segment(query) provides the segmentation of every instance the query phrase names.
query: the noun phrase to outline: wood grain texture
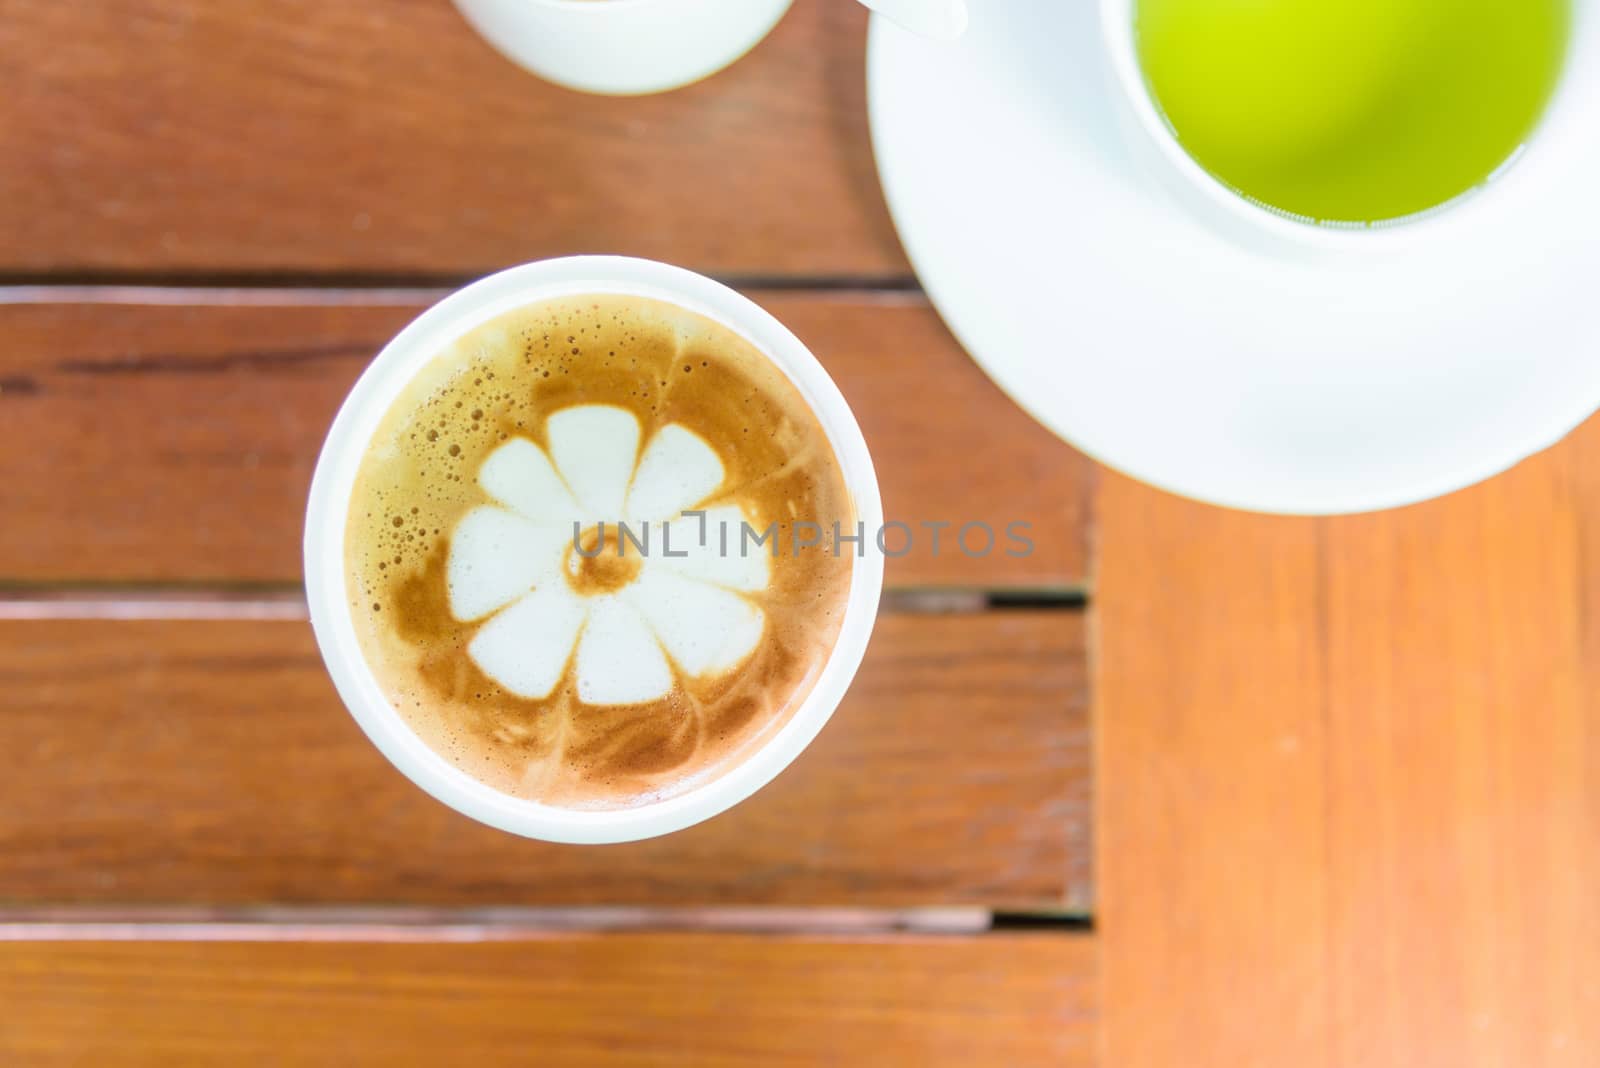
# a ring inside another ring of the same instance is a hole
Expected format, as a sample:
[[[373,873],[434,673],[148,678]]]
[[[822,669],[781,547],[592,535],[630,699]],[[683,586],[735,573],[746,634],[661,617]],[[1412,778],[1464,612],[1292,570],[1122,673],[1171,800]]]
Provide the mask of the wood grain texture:
[[[422,305],[329,304],[337,294],[299,305],[258,293],[253,304],[0,303],[0,422],[21,445],[0,462],[0,581],[239,582],[298,581],[301,526],[312,467],[333,413],[366,363]],[[1056,585],[1083,580],[1091,464],[1024,415],[970,362],[919,295],[766,293],[754,295],[814,349],[852,403],[874,455],[887,513],[917,529],[911,554],[888,561],[890,584]],[[1004,537],[986,557],[966,556],[952,544],[959,524],[980,520],[1002,533],[1011,521],[1029,522],[1034,551],[1026,557],[1008,556]],[[924,522],[950,521],[936,554]]]
[[[0,169],[0,272],[320,272],[472,274],[542,256],[580,252],[618,252],[662,258],[721,274],[902,275],[908,272],[879,193],[870,151],[864,95],[865,12],[848,3],[800,0],[770,38],[739,64],[699,85],[651,98],[615,99],[581,95],[545,84],[500,57],[473,33],[447,0],[277,0],[245,4],[192,0],[108,0],[92,4],[5,3],[0,21],[0,129],[5,130],[6,165]]]
[[[1319,521],[1264,518],[1206,509],[1115,478],[1106,480],[1099,608],[1098,825],[1107,1063],[1126,1067],[1448,1065],[1454,1068],[1579,1068],[1600,1048],[1600,758],[1600,478],[1600,422],[1592,422],[1561,446],[1480,487],[1399,512]]]
[[[1107,473],[1100,502],[1101,546],[1095,609],[1096,795],[1097,923],[1104,932],[1105,1063],[1120,1068],[1227,1065],[1231,1068],[1325,1068],[1327,953],[1323,819],[1323,670],[1318,631],[1318,533],[1311,522],[1269,520],[1192,504]]]
[[[1081,620],[1070,613],[1005,612],[971,615],[882,617],[862,671],[827,729],[780,779],[727,814],[664,839],[598,849],[527,842],[472,823],[424,795],[385,762],[339,705],[304,623],[279,621],[0,621],[0,691],[10,695],[0,723],[0,749],[15,758],[0,787],[0,902],[205,904],[370,903],[469,905],[622,904],[985,905],[1083,909],[1089,901],[1086,702]]]
[[[474,945],[235,943],[16,943],[0,945],[0,1060],[17,1065],[387,1065],[499,1064],[744,1066],[758,1064],[1085,1066],[1093,1062],[1093,947],[1087,938],[1014,935],[853,940],[703,935],[601,935]]]

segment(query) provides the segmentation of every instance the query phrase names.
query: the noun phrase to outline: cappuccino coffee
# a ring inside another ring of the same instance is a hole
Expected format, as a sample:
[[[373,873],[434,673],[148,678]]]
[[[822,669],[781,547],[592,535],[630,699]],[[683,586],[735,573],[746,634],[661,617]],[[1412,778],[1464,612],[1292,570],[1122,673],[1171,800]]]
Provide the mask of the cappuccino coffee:
[[[428,746],[470,775],[512,796],[570,808],[625,809],[669,797],[715,778],[761,747],[794,714],[819,676],[840,631],[855,561],[849,548],[805,532],[855,529],[854,508],[828,438],[801,392],[761,351],[730,328],[676,305],[636,296],[599,294],[533,303],[478,326],[438,353],[389,406],[361,461],[345,522],[346,589],[361,651],[390,703]]]

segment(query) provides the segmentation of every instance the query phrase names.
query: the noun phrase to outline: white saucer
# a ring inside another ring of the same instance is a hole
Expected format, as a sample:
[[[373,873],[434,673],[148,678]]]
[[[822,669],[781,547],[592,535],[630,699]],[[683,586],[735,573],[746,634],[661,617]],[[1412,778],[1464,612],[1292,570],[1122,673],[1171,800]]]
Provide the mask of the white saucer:
[[[1132,162],[1119,133],[1093,5],[1089,0],[989,0],[973,6],[970,32],[955,46],[917,39],[874,17],[869,45],[869,100],[875,151],[890,210],[917,274],[950,328],[1000,386],[1047,427],[1098,460],[1165,489],[1215,503],[1269,512],[1322,514],[1371,510],[1425,499],[1482,480],[1558,440],[1600,406],[1600,135],[1535,143],[1465,229],[1373,263],[1334,259],[1281,261],[1229,243],[1176,208]]]

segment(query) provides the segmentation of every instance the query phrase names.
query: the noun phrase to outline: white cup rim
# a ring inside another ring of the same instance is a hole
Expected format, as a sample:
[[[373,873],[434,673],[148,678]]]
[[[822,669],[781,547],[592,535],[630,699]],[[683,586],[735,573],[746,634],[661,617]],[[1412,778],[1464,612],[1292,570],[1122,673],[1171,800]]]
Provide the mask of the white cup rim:
[[[672,797],[633,808],[598,811],[567,809],[512,797],[468,775],[422,741],[387,700],[360,650],[346,592],[343,544],[348,503],[365,444],[402,387],[447,344],[479,324],[528,303],[561,296],[594,293],[630,294],[664,300],[711,318],[751,341],[791,379],[818,416],[838,459],[859,520],[870,533],[882,525],[881,500],[872,461],[857,421],[836,385],[808,348],[780,322],[742,294],[694,272],[649,260],[615,256],[576,256],[535,262],[501,271],[455,292],[423,312],[381,350],[354,386],[333,422],[314,473],[307,510],[304,545],[306,595],[316,639],[339,695],[360,727],[396,768],[436,799],[477,821],[526,837],[559,842],[593,844],[638,840],[682,829],[725,811],[769,782],[802,752],[832,715],[860,665],[875,619],[882,586],[883,556],[870,548],[855,559],[841,632],[818,679],[793,716],[754,753],[718,777]]]
[[[1100,0],[1100,20],[1105,49],[1120,92],[1148,143],[1156,148],[1166,166],[1192,194],[1197,194],[1207,215],[1228,231],[1250,237],[1265,237],[1280,247],[1286,245],[1331,252],[1372,251],[1410,247],[1446,231],[1460,229],[1501,198],[1519,170],[1527,169],[1523,158],[1535,147],[1542,149],[1551,127],[1568,125],[1577,103],[1570,92],[1579,34],[1575,25],[1561,78],[1532,134],[1521,151],[1513,154],[1488,181],[1452,199],[1411,216],[1368,224],[1342,225],[1301,218],[1260,203],[1227,185],[1198,163],[1184,147],[1156,103],[1138,57],[1134,18],[1137,0]],[[1578,15],[1583,0],[1573,0],[1574,16]]]

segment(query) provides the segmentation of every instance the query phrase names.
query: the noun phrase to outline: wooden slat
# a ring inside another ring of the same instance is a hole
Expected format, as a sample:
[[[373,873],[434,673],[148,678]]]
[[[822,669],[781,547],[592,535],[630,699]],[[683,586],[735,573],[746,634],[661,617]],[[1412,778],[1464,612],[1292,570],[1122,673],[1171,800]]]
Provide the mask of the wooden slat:
[[[1600,705],[1600,478],[1600,421],[1562,445],[1490,483],[1439,501],[1392,513],[1323,521],[1272,519],[1206,509],[1113,477],[1106,479],[1099,600],[1098,825],[1107,1063],[1128,1067],[1444,1065],[1461,1068],[1590,1066],[1600,1043]]]
[[[903,275],[907,270],[876,184],[864,102],[865,11],[837,0],[800,0],[769,40],[727,73],[676,93],[641,99],[603,99],[554,88],[515,68],[474,35],[447,0],[285,0],[240,5],[196,0],[104,0],[94,3],[11,4],[0,22],[0,130],[5,130],[5,166],[0,168],[0,272],[149,271],[389,272],[474,273],[550,254],[605,250],[651,256],[722,274]]]
[[[602,849],[530,843],[471,823],[421,793],[381,758],[337,702],[305,623],[283,621],[0,621],[0,751],[13,755],[0,787],[0,902],[47,903],[733,904],[997,905],[1030,908],[1083,908],[1089,900],[1085,667],[1081,619],[1068,612],[1008,612],[944,616],[883,616],[852,692],[820,737],[775,783],[727,814],[668,838]]]
[[[739,1066],[777,1064],[1084,1066],[1093,1063],[1093,947],[1087,938],[1016,935],[858,940],[643,934],[560,937],[475,945],[248,943],[16,943],[0,945],[0,1061],[20,1065],[396,1065],[498,1064]]]
[[[1096,604],[1096,824],[1099,925],[1105,931],[1106,1063],[1123,1068],[1229,1065],[1233,1068],[1326,1068],[1327,926],[1323,817],[1323,664],[1318,640],[1317,531],[1313,522],[1273,520],[1192,504],[1110,474],[1103,479],[1101,545]]]
[[[1439,505],[1333,524],[1327,543],[1328,674],[1334,680],[1327,711],[1329,813],[1328,846],[1334,861],[1331,903],[1334,1056],[1344,1064],[1403,1063],[1434,1059],[1469,1068],[1594,1065],[1600,1054],[1600,722],[1590,697],[1600,679],[1600,661],[1584,656],[1584,620],[1600,607],[1600,559],[1583,557],[1579,524],[1600,515],[1600,496],[1575,493],[1574,471],[1600,458],[1599,422],[1584,436],[1502,480]]]
[[[12,444],[0,483],[0,581],[292,581],[298,579],[300,530],[312,465],[333,412],[367,361],[422,305],[341,304],[337,294],[286,306],[271,294],[255,294],[255,304],[0,303],[0,422]],[[1032,523],[1033,554],[1017,559],[1000,550],[978,559],[953,549],[954,527],[946,530],[938,556],[924,527],[911,555],[889,561],[889,582],[1024,585],[1077,583],[1084,577],[1086,502],[1092,465],[1017,410],[960,350],[922,298],[910,295],[768,293],[755,296],[796,330],[831,370],[857,413],[875,456],[888,514],[916,526],[924,521],[985,522],[1002,532],[1013,519]]]

